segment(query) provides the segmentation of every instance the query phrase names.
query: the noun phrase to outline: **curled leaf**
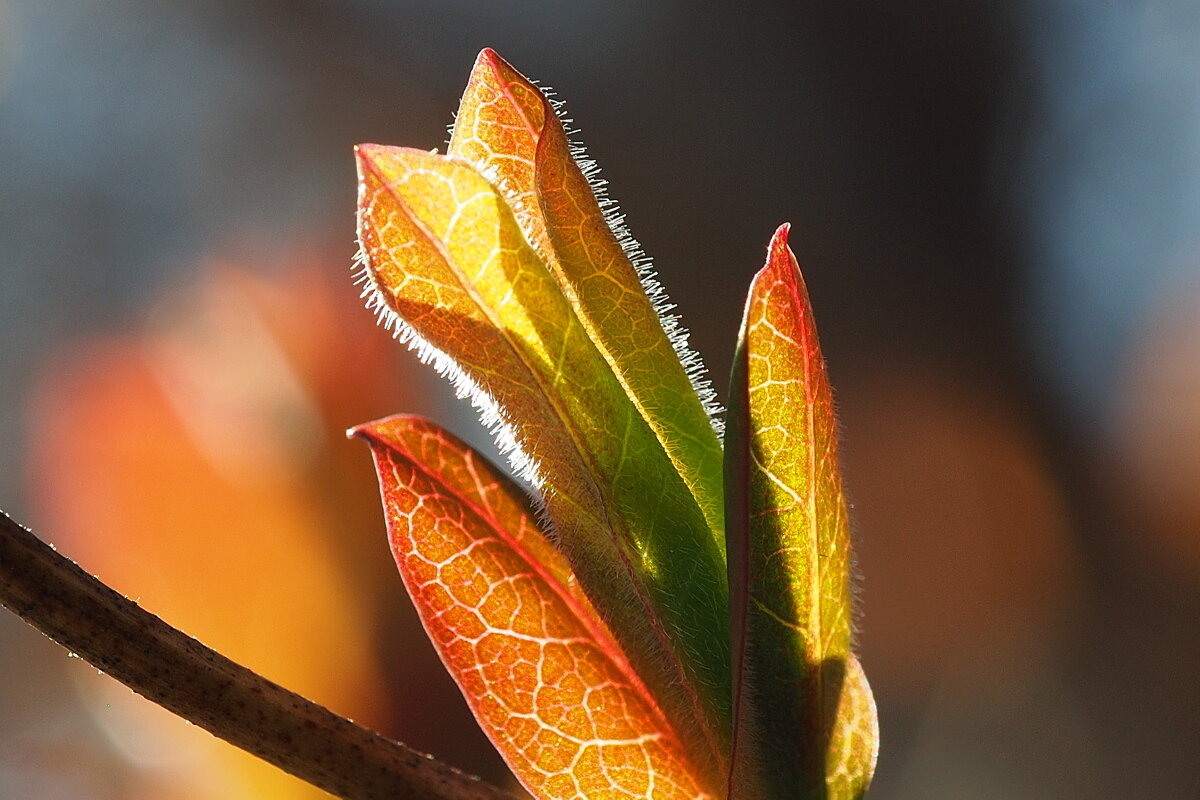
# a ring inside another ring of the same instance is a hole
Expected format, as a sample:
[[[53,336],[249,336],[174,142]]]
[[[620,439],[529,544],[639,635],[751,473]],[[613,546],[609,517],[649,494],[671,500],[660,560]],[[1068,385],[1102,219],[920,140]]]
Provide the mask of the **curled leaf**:
[[[568,564],[540,534],[520,489],[454,437],[427,421],[411,417],[393,417],[355,430],[370,443],[377,468],[393,552],[402,577],[431,638],[481,724],[515,774],[537,799],[584,798],[709,798],[681,742],[597,615],[577,590]]]
[[[876,720],[870,689],[851,648],[851,608],[848,513],[837,457],[837,433],[832,398],[807,292],[787,240],[787,225],[775,232],[764,269],[754,279],[747,303],[732,380],[726,449],[727,525],[731,599],[731,634],[734,670],[734,734],[729,797],[738,800],[757,798],[860,798],[873,773],[877,744]]]

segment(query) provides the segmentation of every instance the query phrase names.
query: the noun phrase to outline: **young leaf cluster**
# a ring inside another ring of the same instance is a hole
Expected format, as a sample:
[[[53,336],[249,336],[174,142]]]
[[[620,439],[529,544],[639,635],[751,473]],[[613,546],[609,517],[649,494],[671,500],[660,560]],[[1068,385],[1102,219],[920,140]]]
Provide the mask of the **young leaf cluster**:
[[[750,289],[731,386],[724,447],[703,370],[638,248],[580,148],[570,142],[555,102],[490,50],[479,55],[461,103],[446,155],[379,145],[359,145],[359,232],[364,295],[383,322],[475,402],[517,471],[534,489],[533,499],[459,440],[429,421],[402,415],[359,427],[374,453],[392,547],[401,575],[435,645],[483,727],[524,786],[537,798],[855,798],[864,794],[874,768],[877,734],[872,694],[852,649],[847,507],[840,479],[832,401],[805,287],[781,226]]]

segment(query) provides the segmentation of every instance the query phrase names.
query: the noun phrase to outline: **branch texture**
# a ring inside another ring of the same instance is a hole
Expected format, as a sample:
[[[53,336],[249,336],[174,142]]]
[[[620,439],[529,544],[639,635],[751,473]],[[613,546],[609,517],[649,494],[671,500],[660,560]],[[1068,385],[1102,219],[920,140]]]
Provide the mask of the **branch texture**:
[[[353,723],[235,663],[159,619],[94,578],[0,511],[0,602],[41,632],[141,695],[223,739],[336,796],[352,800],[512,800],[511,795],[417,751]]]

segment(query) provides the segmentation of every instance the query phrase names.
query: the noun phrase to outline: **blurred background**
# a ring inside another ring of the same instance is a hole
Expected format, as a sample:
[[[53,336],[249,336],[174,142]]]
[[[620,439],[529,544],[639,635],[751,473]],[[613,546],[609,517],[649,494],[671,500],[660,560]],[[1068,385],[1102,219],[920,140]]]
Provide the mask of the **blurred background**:
[[[505,774],[421,635],[389,559],[366,448],[342,439],[347,425],[402,410],[427,413],[476,443],[485,442],[468,410],[370,322],[349,282],[355,190],[351,146],[360,140],[439,148],[476,52],[486,45],[559,91],[723,389],[744,291],[776,224],[787,220],[812,293],[840,410],[860,572],[861,651],[880,706],[883,745],[872,799],[1196,797],[1200,787],[1200,6],[1187,0],[752,4],[330,0],[0,0],[0,505],[91,571],[206,643],[347,715],[498,782]],[[320,796],[144,703],[6,614],[0,614],[0,798],[299,798]]]

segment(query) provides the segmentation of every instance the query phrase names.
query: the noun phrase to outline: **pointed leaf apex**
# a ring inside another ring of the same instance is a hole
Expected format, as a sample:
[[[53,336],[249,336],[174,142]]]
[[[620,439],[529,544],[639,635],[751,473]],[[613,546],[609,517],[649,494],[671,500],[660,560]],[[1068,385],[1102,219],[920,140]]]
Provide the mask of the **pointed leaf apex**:
[[[785,286],[798,303],[804,306],[808,305],[807,287],[795,255],[789,246],[790,223],[784,223],[776,229],[769,245],[766,262],[762,269],[756,274],[752,283],[752,291],[748,301],[752,300],[755,292],[767,292],[766,283],[777,281]]]
[[[361,182],[364,177],[370,170],[372,165],[378,161],[381,154],[386,150],[395,149],[384,145],[369,143],[359,143],[354,146],[354,152],[359,180]]]
[[[378,437],[377,428],[381,421],[374,421],[357,425],[346,429],[346,435],[347,439],[359,438],[369,443]]]
[[[486,66],[494,68],[500,64],[506,63],[493,48],[485,47],[479,53],[475,62],[474,69]]]
[[[510,91],[514,84],[519,87],[531,87],[535,85],[494,50],[490,48],[484,48],[479,54],[473,66],[464,97],[470,94],[472,85],[480,84],[489,85],[502,92]]]
[[[347,438],[372,439],[383,439],[388,437],[388,432],[405,426],[426,427],[437,427],[436,423],[419,414],[393,414],[368,422],[362,422],[346,431]]]
[[[399,429],[407,427],[435,427],[434,423],[418,415],[410,414],[397,414],[357,425],[347,429],[346,434],[347,438],[360,438],[373,446],[379,444],[396,447],[392,433]]]
[[[482,70],[488,70],[496,73],[505,78],[521,77],[518,71],[493,49],[485,48],[480,51],[472,70],[473,76]]]
[[[768,272],[773,268],[777,268],[782,264],[796,264],[796,259],[789,246],[790,223],[785,222],[778,227],[773,235],[768,248],[768,257],[762,273]]]

